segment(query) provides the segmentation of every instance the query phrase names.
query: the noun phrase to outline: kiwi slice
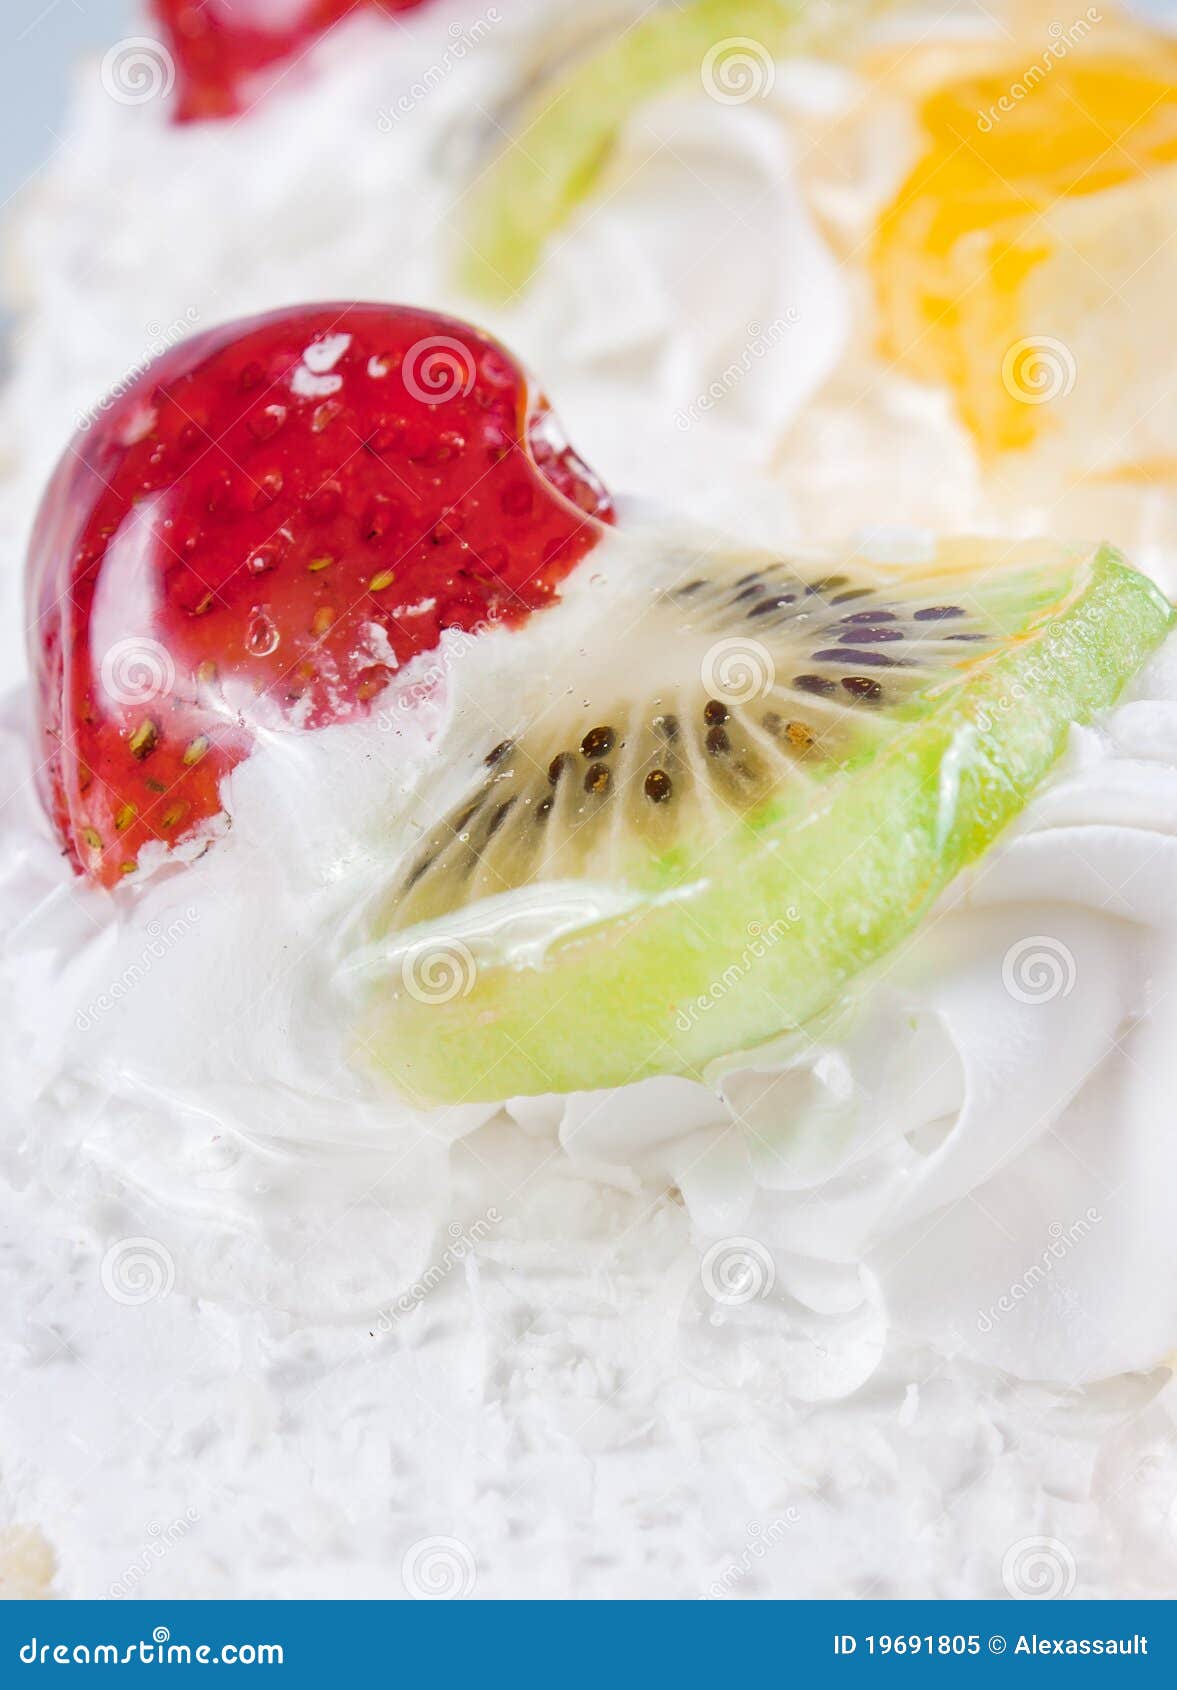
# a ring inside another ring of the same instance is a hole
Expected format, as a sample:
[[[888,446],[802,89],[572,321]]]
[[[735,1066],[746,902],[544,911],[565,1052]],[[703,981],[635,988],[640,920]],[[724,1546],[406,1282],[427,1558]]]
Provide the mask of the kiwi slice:
[[[546,240],[593,191],[626,119],[644,99],[707,74],[718,76],[723,93],[725,55],[745,55],[748,74],[768,78],[773,58],[795,46],[804,9],[801,0],[688,0],[687,4],[657,5],[610,41],[540,82],[511,124],[513,138],[472,191],[462,259],[462,280],[475,294],[495,300],[505,300],[529,281]],[[742,63],[733,67],[733,75],[743,74]]]
[[[668,557],[661,583],[633,565],[625,592],[572,617],[566,604],[532,624],[530,651],[547,655],[484,728],[467,789],[406,858],[369,926],[375,938],[359,968],[368,990],[364,1043],[416,1101],[444,1102],[615,1086],[657,1074],[700,1075],[709,1062],[788,1032],[835,1005],[849,983],[908,936],[958,870],[984,852],[1053,764],[1072,724],[1109,705],[1175,619],[1167,599],[1109,547],[1080,554],[952,542],[909,569],[759,556]]]

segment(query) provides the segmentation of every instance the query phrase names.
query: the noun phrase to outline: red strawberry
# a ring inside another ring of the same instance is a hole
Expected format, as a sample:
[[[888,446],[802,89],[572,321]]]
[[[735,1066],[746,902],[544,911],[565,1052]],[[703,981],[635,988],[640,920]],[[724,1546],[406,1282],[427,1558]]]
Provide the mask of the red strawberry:
[[[285,64],[304,53],[311,43],[331,26],[358,11],[373,11],[391,16],[421,4],[423,0],[276,0],[151,0],[176,62],[179,87],[176,116],[179,121],[228,116],[243,110]]]
[[[94,423],[75,437],[53,476],[38,516],[29,559],[32,659],[36,682],[42,794],[75,867],[110,885],[133,871],[145,843],[176,841],[221,812],[220,780],[250,749],[255,728],[312,729],[367,713],[397,667],[437,645],[442,630],[524,615],[544,603],[613,517],[607,494],[565,442],[546,401],[506,350],[466,324],[420,310],[373,304],[328,304],[288,309],[216,329],[170,351],[96,411]]]

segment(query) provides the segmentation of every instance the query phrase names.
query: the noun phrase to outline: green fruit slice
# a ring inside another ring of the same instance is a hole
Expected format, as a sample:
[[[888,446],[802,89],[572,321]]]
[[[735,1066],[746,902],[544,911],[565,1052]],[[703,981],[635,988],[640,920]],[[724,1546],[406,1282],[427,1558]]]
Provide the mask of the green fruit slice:
[[[524,286],[536,267],[545,241],[593,191],[626,119],[641,102],[672,87],[709,74],[717,78],[722,98],[726,58],[740,56],[740,74],[769,78],[772,60],[796,45],[803,8],[796,0],[694,0],[658,7],[572,69],[543,83],[521,112],[506,149],[473,190],[461,278],[472,293],[502,301]]]
[[[790,1031],[835,1005],[848,984],[908,936],[954,876],[989,847],[1060,755],[1069,726],[1108,706],[1175,620],[1166,598],[1108,546],[1086,555],[1023,547],[1011,565],[1001,548],[957,541],[918,570],[729,555],[691,564],[668,554],[663,584],[649,584],[649,561],[628,571],[636,585],[573,618],[567,605],[545,614],[546,669],[531,668],[487,721],[462,799],[423,833],[376,915],[361,972],[367,993],[363,1041],[406,1093],[426,1103],[620,1086],[655,1074],[700,1075],[709,1063]]]

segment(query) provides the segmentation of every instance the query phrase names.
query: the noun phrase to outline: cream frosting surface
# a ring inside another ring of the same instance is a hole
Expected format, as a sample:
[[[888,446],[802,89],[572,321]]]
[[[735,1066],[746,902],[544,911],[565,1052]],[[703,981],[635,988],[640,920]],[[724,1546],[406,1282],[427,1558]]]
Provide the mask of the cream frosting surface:
[[[1175,1572],[1177,1487],[1166,1358],[1177,1339],[1166,1104],[1177,1076],[1163,1009],[1176,982],[1177,652],[1170,641],[1103,722],[1074,731],[1064,761],[1002,844],[954,888],[917,937],[821,1036],[724,1067],[708,1086],[662,1078],[618,1091],[414,1113],[354,1060],[343,932],[412,832],[411,790],[462,752],[463,698],[511,682],[542,623],[444,645],[425,695],[410,673],[369,724],[267,740],[229,779],[233,829],[196,862],[163,866],[136,897],[93,893],[71,881],[31,794],[20,653],[0,734],[3,1068],[4,1339],[12,1387],[0,1412],[0,1521],[38,1528],[57,1552],[62,1595],[421,1595],[425,1572],[483,1595],[999,1595],[1045,1572],[1085,1595],[1154,1591]],[[489,323],[539,370],[578,447],[614,486],[776,544],[853,529],[1002,526],[942,397],[890,379],[847,407],[853,292],[802,192],[793,110],[847,99],[848,72],[783,66],[770,99],[728,108],[686,89],[634,118],[603,193],[563,235],[529,295]],[[452,284],[452,213],[483,118],[511,99],[520,61],[553,41],[541,5],[478,29],[479,14],[438,5],[394,32],[350,26],[320,46],[312,79],[233,126],[165,130],[152,107],[120,107],[83,79],[71,143],[28,208],[16,251],[29,308],[5,405],[26,443],[2,491],[13,630],[21,546],[41,481],[77,413],[163,342],[227,316],[306,297],[391,295],[484,317]],[[1136,536],[1144,562],[1172,581],[1145,517]],[[121,214],[112,228],[101,184],[116,182]],[[631,503],[633,530],[658,524]]]

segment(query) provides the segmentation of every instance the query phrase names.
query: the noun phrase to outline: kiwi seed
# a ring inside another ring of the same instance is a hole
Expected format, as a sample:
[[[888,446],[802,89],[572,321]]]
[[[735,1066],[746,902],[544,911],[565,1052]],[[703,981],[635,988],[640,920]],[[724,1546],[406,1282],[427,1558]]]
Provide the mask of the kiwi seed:
[[[491,816],[487,829],[486,836],[487,840],[493,837],[502,825],[516,800],[512,797],[498,806]]]
[[[603,725],[592,729],[582,738],[580,750],[587,759],[598,758],[608,754],[613,748],[616,738],[615,730],[611,726]]]

